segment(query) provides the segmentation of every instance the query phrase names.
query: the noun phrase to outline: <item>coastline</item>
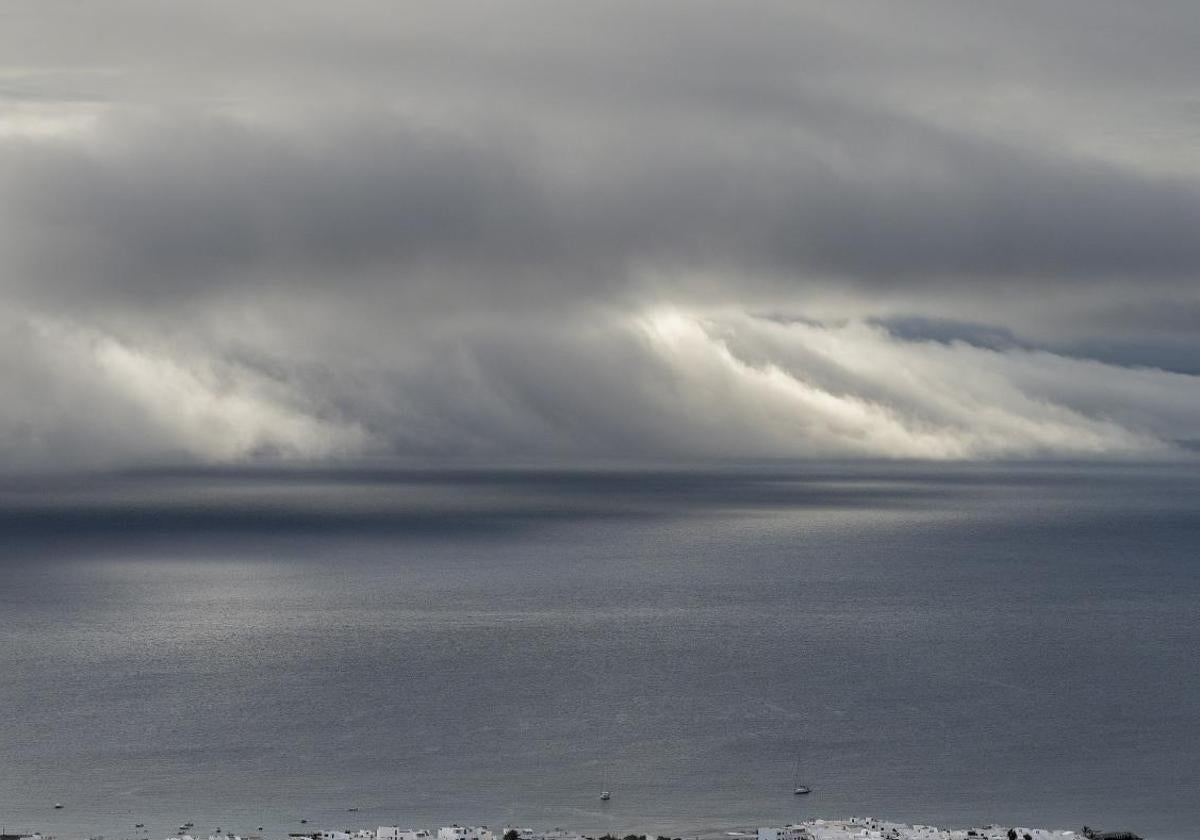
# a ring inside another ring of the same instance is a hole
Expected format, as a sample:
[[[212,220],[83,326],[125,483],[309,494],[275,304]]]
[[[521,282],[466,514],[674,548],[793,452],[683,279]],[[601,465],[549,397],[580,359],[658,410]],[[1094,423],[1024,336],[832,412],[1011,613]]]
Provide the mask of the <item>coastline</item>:
[[[610,830],[591,833],[556,829],[545,830],[507,825],[500,827],[451,825],[435,829],[403,828],[398,825],[371,828],[319,829],[308,827],[279,836],[277,832],[238,833],[224,832],[218,826],[212,834],[192,833],[195,825],[185,822],[178,831],[165,836],[166,840],[1145,840],[1134,832],[1126,830],[1054,829],[1024,826],[991,824],[962,827],[941,827],[917,823],[911,824],[870,817],[849,817],[840,819],[816,818],[780,826],[681,834],[614,833]],[[0,828],[0,840],[84,840],[78,838]],[[85,840],[164,840],[163,836],[138,823],[134,833],[121,837],[90,835]]]

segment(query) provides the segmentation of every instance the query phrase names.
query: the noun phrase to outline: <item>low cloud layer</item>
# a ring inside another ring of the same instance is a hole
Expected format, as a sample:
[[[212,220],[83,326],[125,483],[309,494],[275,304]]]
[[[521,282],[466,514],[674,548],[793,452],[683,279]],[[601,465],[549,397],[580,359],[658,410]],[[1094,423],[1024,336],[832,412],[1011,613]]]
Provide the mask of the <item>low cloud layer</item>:
[[[1002,19],[939,4],[838,6],[765,3],[752,14],[721,4],[516,4],[505,10],[353,3],[338,9],[300,2],[254,12],[215,2],[166,16],[159,6],[121,2],[94,7],[17,4],[0,38],[9,65],[0,67],[0,348],[0,457],[13,469],[287,457],[545,458],[908,457],[1178,457],[1200,440],[1200,168],[1178,139],[1196,130],[1192,38],[1200,24],[1189,4],[1131,17],[1124,5],[1032,6]]]
[[[1056,457],[1162,457],[1177,452],[1200,421],[1193,376],[1143,368],[1128,368],[1032,350],[898,339],[878,324],[786,322],[736,313],[700,314],[658,308],[629,316],[589,316],[575,323],[477,328],[437,338],[384,338],[371,349],[348,341],[304,363],[286,352],[248,356],[231,347],[211,347],[211,355],[180,351],[173,341],[136,345],[58,325],[8,329],[5,349],[24,358],[4,374],[30,398],[0,411],[0,436],[9,465],[89,465],[180,461],[225,462],[256,457],[323,458],[386,456],[465,460],[616,458],[661,459],[840,457],[950,459]]]

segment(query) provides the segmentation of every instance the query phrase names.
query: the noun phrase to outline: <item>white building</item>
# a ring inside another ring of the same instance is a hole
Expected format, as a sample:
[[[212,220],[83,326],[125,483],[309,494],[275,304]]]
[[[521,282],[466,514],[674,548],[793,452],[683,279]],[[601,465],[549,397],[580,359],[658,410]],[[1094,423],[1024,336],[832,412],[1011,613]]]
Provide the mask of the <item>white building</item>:
[[[454,825],[439,828],[436,840],[496,840],[494,833],[486,826],[471,827]]]
[[[401,828],[398,826],[379,826],[375,834],[375,840],[429,840],[431,833],[427,830],[423,829]]]

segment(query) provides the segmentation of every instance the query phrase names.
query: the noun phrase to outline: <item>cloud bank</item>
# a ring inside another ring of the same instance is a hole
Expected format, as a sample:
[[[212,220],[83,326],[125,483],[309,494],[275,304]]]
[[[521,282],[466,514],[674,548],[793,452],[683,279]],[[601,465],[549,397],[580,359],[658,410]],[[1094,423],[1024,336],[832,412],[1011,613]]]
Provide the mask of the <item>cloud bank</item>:
[[[875,5],[763,4],[747,14],[720,3],[456,5],[264,3],[252,11],[222,2],[178,10],[124,1],[100,6],[16,4],[0,37],[9,65],[0,68],[0,390],[0,459],[14,469],[291,457],[638,459],[859,456],[888,458],[1179,457],[1200,437],[1200,171],[1183,140],[1196,130],[1192,39],[1200,24],[1190,4],[1133,15],[1121,4],[1031,5],[1003,19],[950,4]]]
[[[174,342],[134,345],[56,325],[7,330],[5,344],[24,358],[4,375],[29,397],[0,414],[7,463],[32,467],[48,463],[99,466],[133,462],[183,460],[218,462],[259,457],[310,458],[401,455],[438,459],[573,458],[648,459],[846,457],[943,459],[1170,455],[1179,445],[1176,435],[1200,421],[1193,376],[1145,368],[1128,368],[1027,349],[996,350],[957,342],[905,341],[874,324],[786,322],[736,312],[705,315],[659,308],[631,316],[616,313],[549,325],[474,327],[461,334],[413,340],[396,337],[360,356],[356,344],[324,349],[308,364],[285,351],[253,358],[230,348],[181,353]]]

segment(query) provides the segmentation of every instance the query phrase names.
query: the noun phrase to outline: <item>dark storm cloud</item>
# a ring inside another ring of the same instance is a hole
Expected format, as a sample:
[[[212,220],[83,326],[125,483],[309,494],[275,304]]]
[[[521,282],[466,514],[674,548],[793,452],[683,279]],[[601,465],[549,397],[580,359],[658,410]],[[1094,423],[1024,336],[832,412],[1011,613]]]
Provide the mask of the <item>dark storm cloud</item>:
[[[173,6],[121,2],[99,5],[13,4],[0,33],[0,236],[5,388],[30,395],[0,410],[0,450],[15,465],[370,454],[674,457],[855,455],[953,457],[1162,453],[1198,435],[1194,315],[1200,305],[1200,177],[1188,139],[1196,129],[1193,7],[1161,5],[1143,14],[1119,3],[969,7],[959,4],[610,3],[401,6],[369,2]]]
[[[652,138],[619,160],[600,159],[567,177],[539,160],[555,150],[479,140],[370,120],[297,138],[212,120],[112,126],[104,150],[22,145],[0,149],[0,175],[5,195],[4,249],[17,260],[22,280],[40,296],[150,301],[254,284],[338,288],[403,285],[436,270],[435,285],[464,294],[522,297],[523,292],[587,298],[621,289],[638,267],[697,272],[715,271],[798,284],[828,277],[866,289],[1046,281],[1066,286],[1116,280],[1188,292],[1200,266],[1200,185],[1188,178],[1168,179],[1005,148],[983,139],[955,136],[883,113],[811,126],[796,140],[765,139],[747,151],[732,151],[701,137],[684,146]]]
[[[529,179],[514,175],[502,156],[493,156],[411,131],[364,127],[328,138],[318,148],[225,123],[186,120],[115,136],[116,149],[110,156],[70,149],[20,148],[6,157],[5,185],[13,198],[8,231],[28,231],[25,271],[49,293],[60,283],[68,295],[145,299],[199,296],[228,284],[355,284],[376,265],[400,269],[426,260],[454,256],[476,266],[534,245],[526,236],[547,226],[531,200]],[[10,243],[15,253],[23,251],[20,241]]]

